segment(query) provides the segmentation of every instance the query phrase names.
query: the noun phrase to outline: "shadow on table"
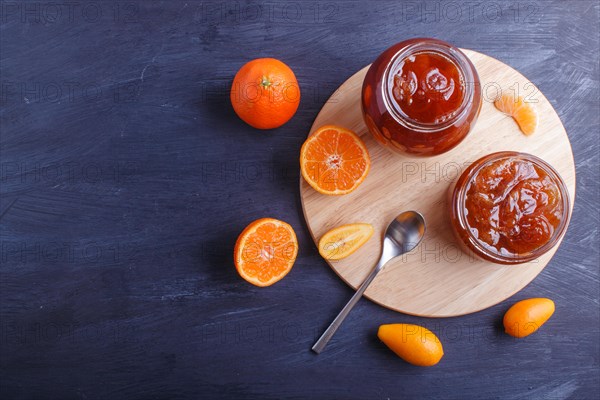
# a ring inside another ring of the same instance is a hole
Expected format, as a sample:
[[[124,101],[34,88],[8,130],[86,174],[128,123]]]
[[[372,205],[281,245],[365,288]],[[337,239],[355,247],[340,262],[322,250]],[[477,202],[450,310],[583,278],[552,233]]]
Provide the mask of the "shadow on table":
[[[199,262],[208,278],[217,283],[239,283],[240,279],[236,271],[233,259],[233,251],[237,237],[235,232],[223,232],[221,235],[202,243],[198,251],[197,256]]]
[[[203,84],[195,105],[200,111],[201,116],[207,114],[219,124],[219,127],[232,127],[239,128],[243,123],[236,115],[231,105],[229,89],[232,81],[225,83],[220,80],[209,81]]]

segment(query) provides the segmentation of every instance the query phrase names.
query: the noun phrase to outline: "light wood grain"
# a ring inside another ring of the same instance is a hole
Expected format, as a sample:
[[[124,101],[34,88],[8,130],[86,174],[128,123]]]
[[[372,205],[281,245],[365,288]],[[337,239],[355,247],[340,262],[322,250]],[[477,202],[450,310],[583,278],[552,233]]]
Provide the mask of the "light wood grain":
[[[336,273],[354,289],[362,282],[379,257],[383,232],[391,219],[402,211],[414,209],[423,213],[427,223],[427,232],[421,245],[408,255],[389,262],[366,291],[365,296],[383,306],[408,314],[432,317],[448,317],[472,313],[492,306],[515,294],[535,278],[549,262],[559,245],[536,261],[515,266],[503,266],[476,259],[462,252],[451,231],[447,202],[448,189],[466,165],[489,153],[506,150],[521,151],[536,155],[553,165],[565,180],[572,200],[575,194],[575,167],[570,143],[566,132],[556,112],[542,93],[520,73],[498,60],[477,52],[464,50],[477,68],[484,91],[484,100],[480,116],[474,129],[460,145],[446,154],[430,158],[411,158],[393,153],[379,145],[369,134],[363,121],[360,106],[360,91],[368,66],[359,71],[338,88],[324,106],[312,125],[311,132],[325,124],[336,124],[353,130],[363,138],[371,154],[372,166],[368,177],[356,191],[344,196],[328,196],[317,193],[305,181],[301,179],[301,195],[305,219],[315,242],[329,229],[346,223],[367,222],[375,226],[375,235],[363,248],[347,258],[330,264]],[[499,86],[504,90],[519,89],[519,94],[537,100],[536,106],[540,115],[540,123],[536,133],[529,137],[523,135],[514,121],[495,109],[492,102]]]

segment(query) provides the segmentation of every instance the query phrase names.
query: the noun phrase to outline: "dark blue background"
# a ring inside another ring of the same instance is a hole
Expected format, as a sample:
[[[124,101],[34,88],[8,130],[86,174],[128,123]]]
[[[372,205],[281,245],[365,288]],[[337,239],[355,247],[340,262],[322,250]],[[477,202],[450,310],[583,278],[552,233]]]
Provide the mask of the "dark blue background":
[[[599,392],[599,270],[598,265],[599,9],[596,1],[441,2],[343,1],[308,2],[92,1],[1,2],[1,220],[2,266],[0,278],[1,323],[0,396],[5,399],[230,398],[408,398],[483,399],[497,398],[594,399]],[[362,300],[321,356],[309,352],[312,343],[353,293],[319,257],[304,222],[299,199],[298,151],[318,111],[336,87],[393,43],[416,36],[432,36],[493,56],[521,71],[542,90],[559,113],[572,142],[577,169],[577,195],[573,218],[564,242],[547,268],[526,289],[499,305],[473,315],[439,320],[406,316]],[[242,123],[232,111],[227,95],[233,75],[247,60],[267,56],[279,58],[292,67],[300,82],[303,98],[296,116],[281,129],[260,132]],[[261,290],[238,278],[231,257],[236,237],[250,221],[267,215],[292,223],[302,245],[295,267],[282,282]],[[426,369],[407,365],[375,338],[379,323],[413,322],[433,329],[443,341],[446,355],[437,367]],[[519,299],[542,296],[556,300],[556,315],[536,334],[521,341],[502,334],[501,315]]]

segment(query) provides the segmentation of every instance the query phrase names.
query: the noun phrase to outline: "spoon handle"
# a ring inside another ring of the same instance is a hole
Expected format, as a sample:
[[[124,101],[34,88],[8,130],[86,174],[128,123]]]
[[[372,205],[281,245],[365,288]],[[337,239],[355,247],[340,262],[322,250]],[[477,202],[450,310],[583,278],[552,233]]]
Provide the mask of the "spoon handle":
[[[313,351],[318,354],[322,351],[355,305],[362,296],[369,285],[373,280],[381,268],[386,263],[380,260],[367,277],[352,297],[340,312],[324,333],[321,336],[317,341],[312,348]]]

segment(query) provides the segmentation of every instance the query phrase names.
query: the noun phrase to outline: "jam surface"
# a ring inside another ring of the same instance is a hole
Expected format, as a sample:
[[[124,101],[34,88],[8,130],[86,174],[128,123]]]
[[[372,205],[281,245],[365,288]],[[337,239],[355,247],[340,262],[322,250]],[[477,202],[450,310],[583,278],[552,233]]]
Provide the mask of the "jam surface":
[[[393,75],[392,95],[399,109],[409,118],[419,123],[440,124],[455,116],[463,101],[465,94],[464,79],[455,64],[443,55],[432,52],[421,52],[410,56],[400,61]]]
[[[516,255],[529,253],[549,242],[563,217],[563,203],[558,185],[546,171],[530,161],[509,157],[494,161],[482,168],[471,180],[467,189],[465,204],[467,223],[473,235],[489,250],[502,255]]]

